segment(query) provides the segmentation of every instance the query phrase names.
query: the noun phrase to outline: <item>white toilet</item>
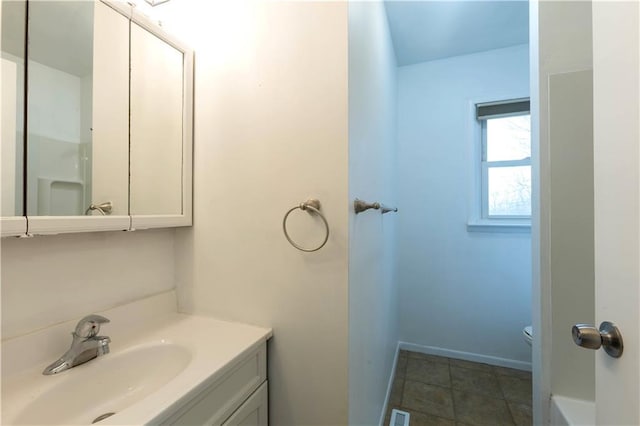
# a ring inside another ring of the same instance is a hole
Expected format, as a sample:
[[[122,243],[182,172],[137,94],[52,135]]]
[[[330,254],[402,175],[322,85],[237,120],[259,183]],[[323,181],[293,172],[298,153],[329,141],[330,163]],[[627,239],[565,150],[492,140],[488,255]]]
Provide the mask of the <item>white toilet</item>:
[[[527,326],[523,329],[522,333],[525,340],[528,345],[531,346],[532,344],[533,335],[532,326]]]

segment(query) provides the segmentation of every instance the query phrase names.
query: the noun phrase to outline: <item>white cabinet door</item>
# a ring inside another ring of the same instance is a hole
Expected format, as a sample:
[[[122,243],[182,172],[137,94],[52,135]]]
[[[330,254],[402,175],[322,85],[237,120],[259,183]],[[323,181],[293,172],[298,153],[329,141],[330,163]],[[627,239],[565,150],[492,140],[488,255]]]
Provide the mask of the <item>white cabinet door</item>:
[[[639,2],[609,2],[593,1],[594,118],[595,249],[596,325],[604,321],[615,322],[622,334],[625,350],[620,358],[609,357],[603,350],[598,350],[596,356],[596,425],[640,425],[640,347],[639,343],[640,317],[640,187],[640,6]]]
[[[234,413],[222,426],[268,426],[268,383],[266,380]]]

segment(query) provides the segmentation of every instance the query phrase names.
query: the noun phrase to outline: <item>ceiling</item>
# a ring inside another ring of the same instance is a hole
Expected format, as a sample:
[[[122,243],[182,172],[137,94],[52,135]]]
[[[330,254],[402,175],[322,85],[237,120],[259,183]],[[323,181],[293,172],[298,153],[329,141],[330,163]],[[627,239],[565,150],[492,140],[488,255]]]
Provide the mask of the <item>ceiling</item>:
[[[506,47],[515,45],[528,43],[528,35],[529,5],[527,0],[503,1],[461,0],[437,1],[394,1],[386,0],[385,5],[397,60],[399,66]]]
[[[30,45],[29,56],[32,60],[80,77],[91,74],[93,62],[93,21],[94,3],[85,1],[42,1],[30,2],[29,11],[30,27],[29,31]]]
[[[400,66],[516,45],[528,42],[528,0],[500,1],[466,0],[420,1],[387,0],[385,4],[397,60]],[[31,13],[31,58],[37,61],[73,74],[81,76],[91,72],[92,43],[91,26],[93,9],[92,2],[49,1],[45,2],[33,2]],[[13,39],[7,35],[24,33],[18,26],[24,25],[24,2],[3,2],[2,25],[2,50],[21,57],[24,46],[24,39],[18,35]]]
[[[93,52],[93,2],[87,1],[35,1],[29,3],[29,59],[59,70],[81,77],[90,74],[92,70]],[[16,1],[2,1],[2,51],[20,58],[24,58],[25,36],[25,3]]]
[[[24,2],[10,1],[2,1],[1,5],[2,9],[1,35],[0,39],[3,53],[6,52],[19,58],[24,56],[25,33],[25,11],[26,5]]]

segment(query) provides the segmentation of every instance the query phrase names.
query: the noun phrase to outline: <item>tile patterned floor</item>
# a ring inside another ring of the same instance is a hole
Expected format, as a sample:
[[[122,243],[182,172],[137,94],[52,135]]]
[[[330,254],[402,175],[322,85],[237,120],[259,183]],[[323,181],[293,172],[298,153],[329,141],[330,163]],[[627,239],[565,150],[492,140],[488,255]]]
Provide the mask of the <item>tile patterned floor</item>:
[[[421,426],[526,425],[532,425],[532,410],[531,373],[523,371],[407,351],[400,351],[386,419],[384,425],[389,425],[391,409],[396,408],[410,413],[410,426]]]

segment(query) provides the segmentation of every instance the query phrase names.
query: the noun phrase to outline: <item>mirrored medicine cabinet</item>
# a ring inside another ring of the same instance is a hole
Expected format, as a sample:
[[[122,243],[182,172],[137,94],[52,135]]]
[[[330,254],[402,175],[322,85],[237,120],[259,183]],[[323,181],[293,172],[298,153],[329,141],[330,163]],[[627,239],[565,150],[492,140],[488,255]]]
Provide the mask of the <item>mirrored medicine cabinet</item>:
[[[192,169],[193,52],[129,4],[105,0],[83,1],[2,1],[2,51],[1,194],[2,236],[137,229],[191,225]]]

